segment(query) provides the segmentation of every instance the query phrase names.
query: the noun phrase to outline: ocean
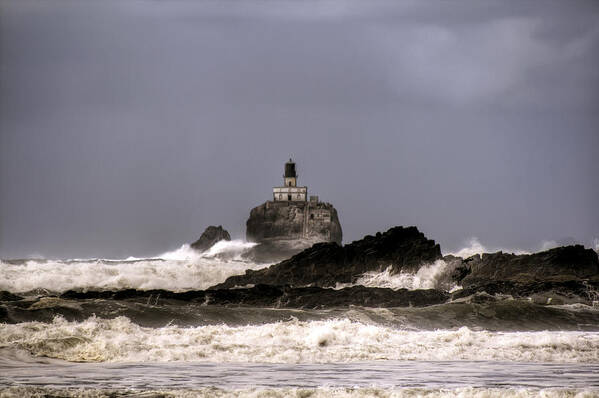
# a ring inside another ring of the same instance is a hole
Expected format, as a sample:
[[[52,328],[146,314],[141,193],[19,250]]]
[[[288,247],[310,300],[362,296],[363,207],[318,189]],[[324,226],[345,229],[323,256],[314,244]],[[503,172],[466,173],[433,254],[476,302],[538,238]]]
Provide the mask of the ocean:
[[[139,300],[101,298],[79,299],[60,296],[67,291],[124,291],[128,289],[180,292],[205,289],[246,270],[270,266],[246,261],[240,256],[252,244],[236,241],[220,243],[200,256],[186,245],[175,251],[152,258],[104,259],[7,259],[0,261],[0,376],[0,397],[281,397],[285,396],[302,397],[588,397],[599,396],[599,307],[582,304],[547,305],[525,300],[476,298],[423,307],[374,308],[357,306],[307,309],[218,305],[170,300],[158,294]],[[388,270],[366,274],[355,283],[367,286],[410,289],[435,288],[450,291],[461,288],[442,280],[444,263],[440,261],[421,267],[417,273],[392,275]]]

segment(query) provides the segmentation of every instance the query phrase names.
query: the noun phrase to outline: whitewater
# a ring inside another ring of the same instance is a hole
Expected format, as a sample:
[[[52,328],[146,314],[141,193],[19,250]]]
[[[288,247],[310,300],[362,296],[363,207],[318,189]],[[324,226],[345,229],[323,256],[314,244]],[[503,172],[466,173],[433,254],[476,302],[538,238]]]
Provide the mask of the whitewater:
[[[537,397],[599,397],[599,309],[584,305],[540,306],[507,298],[487,302],[488,298],[416,308],[370,308],[290,309],[210,306],[205,303],[170,302],[154,296],[142,301],[99,299],[66,299],[58,296],[67,291],[120,291],[128,289],[180,292],[205,289],[224,281],[227,277],[270,266],[249,261],[242,256],[254,244],[238,241],[220,242],[204,253],[197,253],[186,244],[175,250],[150,258],[104,259],[2,259],[0,265],[0,315],[14,313],[17,321],[0,323],[0,397],[90,397],[129,396],[208,397]],[[391,268],[363,274],[352,284],[337,285],[336,290],[355,285],[394,289],[436,289],[450,292],[461,288],[451,281],[452,266],[442,259],[411,272],[392,273]],[[455,254],[470,254],[485,249],[476,240]],[[11,294],[22,297],[16,302]]]
[[[125,317],[106,319],[92,317],[82,322],[69,322],[62,318],[55,318],[51,324],[32,322],[0,326],[0,346],[24,350],[35,356],[61,359],[73,362],[154,362],[187,361],[278,363],[317,363],[392,360],[420,360],[435,361],[468,360],[472,361],[489,360],[532,362],[589,363],[599,362],[599,332],[552,331],[532,332],[500,332],[478,331],[464,327],[454,330],[416,331],[393,328],[341,319],[302,322],[294,319],[288,321],[246,326],[211,325],[186,328],[171,326],[159,328],[146,328],[138,326]]]
[[[206,289],[224,281],[227,277],[244,273],[247,269],[258,270],[271,265],[253,263],[242,258],[241,254],[254,244],[241,241],[225,242],[221,241],[205,253],[198,253],[185,244],[175,251],[165,253],[154,258],[128,258],[123,260],[109,259],[79,259],[57,260],[36,259],[16,260],[0,260],[1,279],[0,290],[20,294],[42,290],[55,293],[60,293],[70,290],[109,290],[132,289],[146,290],[161,289],[177,292]],[[379,287],[395,289],[428,289],[437,288],[452,291],[460,287],[448,281],[452,270],[444,260],[437,260],[434,264],[424,264],[416,273],[406,273],[392,274],[390,268],[377,272],[367,272],[353,284],[338,284],[337,288],[359,285],[370,287]]]
[[[15,260],[0,260],[0,290],[16,293],[26,293],[40,289],[57,293],[75,289],[84,290],[98,289],[103,290],[136,289],[144,290],[163,289],[177,292],[189,290],[205,289],[225,280],[229,276],[242,273],[247,269],[261,269],[270,264],[257,264],[243,260],[240,255],[255,244],[238,240],[217,242],[208,252],[199,253],[192,249],[189,244],[182,245],[179,249],[151,258],[138,258],[130,257],[124,260],[108,259],[73,259],[63,260],[37,259]]]

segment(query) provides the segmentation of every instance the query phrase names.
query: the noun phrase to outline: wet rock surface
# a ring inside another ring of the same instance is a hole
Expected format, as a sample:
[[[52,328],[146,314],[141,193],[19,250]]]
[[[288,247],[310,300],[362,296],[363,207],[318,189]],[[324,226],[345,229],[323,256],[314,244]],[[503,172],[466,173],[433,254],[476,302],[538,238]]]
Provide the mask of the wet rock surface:
[[[441,328],[484,327],[489,330],[599,330],[599,318],[597,310],[588,306],[574,307],[547,305],[536,300],[520,299],[498,294],[494,295],[483,292],[463,292],[464,296],[455,293],[452,300],[446,292],[430,290],[413,291],[358,287],[336,290],[330,289],[257,286],[247,289],[174,293],[162,290],[144,291],[135,290],[82,292],[70,291],[58,297],[25,297],[18,301],[0,301],[0,322],[15,323],[34,321],[52,323],[58,315],[70,321],[83,321],[93,316],[110,319],[123,316],[142,326],[150,327],[216,325],[243,325],[300,320],[321,320],[347,317],[360,322],[374,322],[400,327],[433,330]]]
[[[440,246],[433,241],[428,239],[415,227],[394,227],[383,233],[378,233],[374,236],[368,235],[362,239],[343,246],[333,242],[316,244],[289,259],[283,261],[268,268],[256,271],[248,270],[245,274],[228,278],[225,282],[213,287],[218,289],[257,284],[303,286],[333,287],[340,283],[353,283],[364,273],[370,271],[379,271],[391,266],[392,272],[407,271],[414,271],[424,264],[431,263],[442,258]]]
[[[464,287],[474,287],[496,282],[509,282],[514,285],[533,284],[540,282],[556,282],[581,281],[599,282],[599,261],[597,253],[591,249],[586,249],[580,245],[560,247],[537,253],[518,255],[499,252],[488,254],[476,255],[463,260],[456,267],[456,280]]]
[[[428,239],[415,227],[394,227],[386,232],[370,236],[343,246],[332,243],[319,243],[287,260],[261,270],[248,270],[245,274],[230,277],[224,282],[212,288],[225,289],[241,286],[264,284],[276,286],[293,286],[334,287],[340,284],[352,284],[366,272],[381,271],[390,267],[392,273],[415,272],[422,266],[443,258],[450,279],[462,288],[451,295],[453,300],[484,292],[493,295],[507,295],[517,298],[532,300],[541,304],[560,304],[581,303],[592,305],[599,303],[599,260],[596,252],[579,245],[560,247],[537,253],[516,255],[499,252],[474,256],[464,259],[454,256],[441,257],[440,246]],[[368,294],[375,294],[373,289]]]
[[[452,293],[450,297],[454,300],[480,293],[484,293],[493,296],[509,295],[513,298],[519,298],[526,299],[541,304],[563,304],[582,303],[588,305],[593,305],[593,303],[599,303],[599,282],[575,281],[552,282],[548,281],[529,283],[519,283],[507,281],[492,281],[482,284],[470,286]]]
[[[177,293],[163,290],[153,290],[143,291],[132,289],[113,291],[90,291],[86,292],[70,291],[64,293],[58,297],[63,300],[109,299],[114,300],[137,300],[141,302],[149,302],[164,303],[170,301],[181,301],[213,305],[256,306],[280,308],[328,308],[351,305],[373,307],[382,307],[423,306],[442,303],[449,299],[449,294],[444,292],[432,289],[420,290],[373,288],[358,286],[335,290],[316,287],[307,287],[295,288],[286,286],[258,285],[248,288],[202,290]]]

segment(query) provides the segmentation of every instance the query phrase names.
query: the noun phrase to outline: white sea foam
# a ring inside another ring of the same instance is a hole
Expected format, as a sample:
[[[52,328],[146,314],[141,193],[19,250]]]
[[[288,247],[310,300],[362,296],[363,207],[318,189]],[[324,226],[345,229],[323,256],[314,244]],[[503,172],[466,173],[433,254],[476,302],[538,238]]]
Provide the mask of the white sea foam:
[[[349,319],[305,322],[296,320],[259,325],[241,326],[214,325],[189,328],[170,326],[152,329],[138,326],[124,316],[109,320],[92,317],[82,322],[70,322],[58,317],[51,323],[32,322],[0,325],[0,346],[12,349],[25,349],[34,355],[71,361],[112,362],[140,362],[187,361],[285,363],[318,363],[384,360],[494,360],[540,362],[570,362],[599,363],[599,332],[550,331],[536,332],[503,332],[475,331],[465,327],[455,330],[419,331],[400,330],[383,326],[350,321]]]
[[[445,253],[447,255],[453,255],[458,257],[467,258],[477,254],[492,253],[500,251],[505,253],[522,254],[530,254],[533,252],[549,250],[563,245],[554,240],[544,240],[537,246],[532,251],[520,249],[514,249],[498,247],[489,247],[482,244],[477,237],[472,237],[467,241],[466,246],[457,251],[453,252]],[[599,253],[599,239],[596,238],[591,240],[591,248]]]
[[[263,389],[259,388],[245,389],[224,389],[210,387],[199,389],[161,390],[157,391],[139,392],[133,396],[145,397],[166,396],[174,398],[273,398],[295,397],[326,398],[359,398],[368,397],[391,398],[449,398],[453,397],[466,398],[531,398],[535,397],[550,398],[588,398],[597,397],[599,393],[598,389],[563,389],[559,388],[547,389],[523,388],[485,388],[465,387],[452,389],[448,388],[441,389],[435,388],[403,388],[369,387],[344,388],[336,387],[304,388],[281,388]],[[102,398],[115,395],[120,396],[119,391],[74,388],[66,389],[14,386],[0,390],[0,396],[4,398],[36,398],[44,396],[58,396],[68,398]],[[123,396],[130,396],[131,390],[121,391]]]
[[[213,258],[219,256],[223,256],[227,258],[231,258],[237,260],[241,260],[241,255],[249,249],[255,246],[257,244],[240,240],[234,240],[228,241],[222,240],[217,242],[208,250],[201,253],[191,248],[190,244],[185,244],[176,250],[164,253],[158,256],[157,258],[168,260],[191,261],[197,260],[203,258]]]
[[[464,258],[467,258],[477,254],[490,253],[501,251],[505,253],[524,254],[530,254],[530,252],[525,250],[519,249],[494,248],[490,248],[485,246],[481,243],[477,237],[471,237],[468,241],[466,246],[459,250],[455,252],[450,252],[446,254]],[[550,245],[552,242],[543,242],[544,245]]]
[[[246,269],[258,269],[269,265],[242,261],[239,256],[255,244],[241,241],[218,242],[209,252],[199,253],[186,244],[174,251],[165,253],[156,258],[117,260],[105,260],[101,259],[89,260],[29,260],[21,264],[15,264],[0,261],[0,289],[16,293],[26,292],[36,289],[45,289],[56,292],[62,292],[70,289],[101,290],[133,288],[145,290],[150,289],[165,289],[175,291],[181,291],[193,289],[203,289],[224,281],[228,276],[244,273]]]
[[[368,287],[373,287],[390,288],[395,290],[403,288],[412,290],[419,289],[439,289],[451,291],[459,288],[451,279],[450,274],[453,269],[443,260],[438,260],[432,264],[422,265],[416,273],[404,272],[393,274],[391,266],[381,272],[368,272],[364,274],[358,279],[354,285],[360,285]],[[338,288],[350,285],[339,285]]]

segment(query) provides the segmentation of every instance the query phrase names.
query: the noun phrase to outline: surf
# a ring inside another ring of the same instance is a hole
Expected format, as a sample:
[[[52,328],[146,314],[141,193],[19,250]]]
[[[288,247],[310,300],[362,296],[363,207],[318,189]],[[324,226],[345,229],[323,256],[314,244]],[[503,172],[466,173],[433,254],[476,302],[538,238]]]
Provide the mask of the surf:
[[[335,319],[303,321],[294,318],[284,321],[262,324],[230,326],[224,324],[193,327],[168,326],[157,328],[141,327],[122,315],[113,319],[104,319],[93,316],[83,321],[70,321],[58,316],[51,323],[27,322],[16,324],[0,324],[0,347],[24,350],[34,356],[60,359],[72,362],[169,362],[176,361],[199,362],[296,363],[320,363],[401,360],[425,360],[429,361],[480,360],[530,362],[585,363],[599,362],[599,332],[563,331],[509,332],[495,332],[462,327],[451,330],[408,330],[347,319]]]

